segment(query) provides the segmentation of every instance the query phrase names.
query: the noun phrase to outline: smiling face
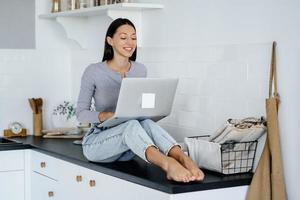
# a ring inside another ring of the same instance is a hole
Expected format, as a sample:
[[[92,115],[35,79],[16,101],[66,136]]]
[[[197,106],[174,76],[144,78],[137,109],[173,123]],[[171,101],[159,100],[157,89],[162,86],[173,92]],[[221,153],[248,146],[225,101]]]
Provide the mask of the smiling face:
[[[131,57],[135,50],[137,45],[136,36],[136,32],[134,28],[131,26],[126,24],[124,25],[123,25],[118,28],[113,36],[114,37],[107,37],[107,40],[108,44],[112,46],[114,52],[114,56],[119,56],[124,57],[129,59]]]

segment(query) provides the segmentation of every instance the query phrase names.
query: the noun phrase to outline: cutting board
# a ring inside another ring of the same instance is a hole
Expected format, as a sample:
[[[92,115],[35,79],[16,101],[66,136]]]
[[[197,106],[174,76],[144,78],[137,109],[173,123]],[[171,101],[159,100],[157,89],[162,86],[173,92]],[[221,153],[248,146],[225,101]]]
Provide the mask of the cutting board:
[[[75,139],[79,139],[83,138],[84,134],[79,134],[81,135],[44,135],[43,138],[64,138]]]

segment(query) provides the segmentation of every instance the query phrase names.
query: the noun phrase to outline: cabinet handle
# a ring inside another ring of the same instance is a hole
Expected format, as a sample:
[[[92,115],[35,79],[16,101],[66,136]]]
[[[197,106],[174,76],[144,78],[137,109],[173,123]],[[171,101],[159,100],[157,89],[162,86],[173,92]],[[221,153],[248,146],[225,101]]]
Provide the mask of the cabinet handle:
[[[46,167],[46,163],[45,162],[41,162],[40,164],[41,168],[45,168]]]
[[[90,187],[95,187],[96,183],[96,181],[94,180],[90,180],[89,183]]]
[[[49,197],[53,197],[54,196],[54,192],[53,191],[49,191],[48,194]]]
[[[82,180],[82,176],[81,175],[77,175],[76,177],[76,181],[79,182],[83,181]]]

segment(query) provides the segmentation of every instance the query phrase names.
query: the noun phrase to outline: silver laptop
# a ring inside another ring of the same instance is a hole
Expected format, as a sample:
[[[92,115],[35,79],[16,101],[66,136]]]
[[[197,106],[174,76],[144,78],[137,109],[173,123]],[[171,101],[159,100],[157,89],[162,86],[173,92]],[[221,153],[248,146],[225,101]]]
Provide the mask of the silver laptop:
[[[172,109],[175,94],[178,82],[178,78],[126,78],[122,80],[122,81],[116,109],[114,116],[108,119],[102,123],[97,126],[100,127],[112,127],[132,119],[142,120],[145,119],[152,119],[153,121],[157,121],[169,115]]]

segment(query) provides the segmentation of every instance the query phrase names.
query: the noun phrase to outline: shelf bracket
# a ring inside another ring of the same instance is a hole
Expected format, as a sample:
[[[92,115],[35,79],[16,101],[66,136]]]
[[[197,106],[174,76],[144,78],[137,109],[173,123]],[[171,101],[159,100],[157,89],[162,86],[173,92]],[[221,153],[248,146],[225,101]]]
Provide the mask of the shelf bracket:
[[[76,17],[76,20],[74,20],[74,17],[57,17],[56,20],[64,29],[66,33],[67,38],[75,42],[83,49],[87,48],[87,43],[86,34],[88,18],[86,17]]]

